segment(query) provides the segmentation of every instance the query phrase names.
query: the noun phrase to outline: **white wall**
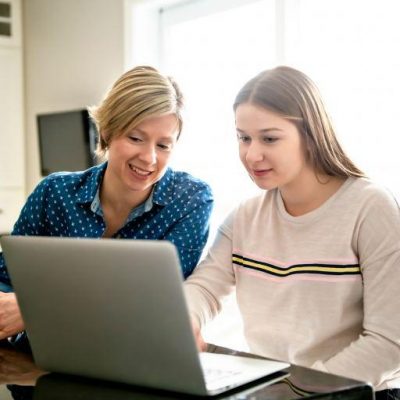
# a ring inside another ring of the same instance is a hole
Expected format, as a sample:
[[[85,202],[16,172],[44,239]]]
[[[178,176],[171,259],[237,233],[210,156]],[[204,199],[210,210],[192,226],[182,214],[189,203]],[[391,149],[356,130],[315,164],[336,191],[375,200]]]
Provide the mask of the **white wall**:
[[[36,114],[41,113],[76,109],[98,103],[105,91],[124,70],[124,29],[123,0],[23,0],[24,69],[25,89],[26,157],[26,189],[29,194],[41,178],[40,173],[36,121]]]

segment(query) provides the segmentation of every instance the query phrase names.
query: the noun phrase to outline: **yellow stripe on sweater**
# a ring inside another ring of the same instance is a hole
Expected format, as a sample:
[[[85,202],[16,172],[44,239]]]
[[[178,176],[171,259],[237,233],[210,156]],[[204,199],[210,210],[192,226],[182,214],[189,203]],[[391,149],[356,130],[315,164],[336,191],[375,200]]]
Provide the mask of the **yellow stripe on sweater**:
[[[262,263],[255,261],[249,260],[245,260],[239,257],[233,256],[232,259],[233,263],[236,263],[240,265],[252,267],[283,276],[296,272],[310,272],[339,273],[343,274],[350,273],[360,273],[360,265],[342,266],[316,265],[297,265],[289,267],[283,270],[280,268],[270,265],[266,265]]]

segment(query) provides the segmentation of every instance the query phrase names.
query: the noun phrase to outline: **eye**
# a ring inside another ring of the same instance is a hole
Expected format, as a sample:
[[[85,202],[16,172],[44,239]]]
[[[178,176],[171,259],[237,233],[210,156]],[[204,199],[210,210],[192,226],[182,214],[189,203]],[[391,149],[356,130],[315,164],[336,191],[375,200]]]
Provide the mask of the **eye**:
[[[274,143],[279,140],[277,139],[279,138],[274,137],[267,136],[263,137],[263,140],[264,142],[269,144]]]
[[[171,144],[163,144],[161,143],[157,145],[159,149],[164,150],[162,151],[167,151],[171,150],[172,146]]]
[[[131,141],[135,143],[139,143],[143,141],[142,139],[136,136],[129,136],[130,141]]]
[[[238,132],[237,137],[238,141],[244,143],[249,143],[251,140],[250,136],[242,134],[239,134]]]

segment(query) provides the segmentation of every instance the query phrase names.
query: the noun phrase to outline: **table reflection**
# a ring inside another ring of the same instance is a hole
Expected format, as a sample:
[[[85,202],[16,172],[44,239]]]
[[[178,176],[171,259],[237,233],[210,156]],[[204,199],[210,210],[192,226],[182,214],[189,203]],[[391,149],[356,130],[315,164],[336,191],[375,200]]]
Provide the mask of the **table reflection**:
[[[46,372],[37,367],[34,362],[31,355],[27,353],[16,351],[15,349],[4,346],[0,346],[0,384],[15,384],[21,386],[34,386],[38,378],[46,373]]]

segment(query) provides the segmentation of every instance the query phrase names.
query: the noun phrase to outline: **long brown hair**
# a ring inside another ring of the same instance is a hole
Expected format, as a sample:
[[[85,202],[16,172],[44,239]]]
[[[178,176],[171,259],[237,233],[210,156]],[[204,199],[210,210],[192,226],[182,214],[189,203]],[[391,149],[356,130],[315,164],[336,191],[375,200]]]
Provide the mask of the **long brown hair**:
[[[285,66],[280,66],[273,69],[263,71],[244,85],[237,95],[233,107],[235,112],[239,104],[250,103],[263,107],[282,116],[296,125],[304,141],[308,159],[311,164],[317,172],[332,176],[343,177],[362,177],[366,175],[348,158],[338,141],[330,119],[327,113],[318,89],[311,79],[303,73],[293,68]]]

